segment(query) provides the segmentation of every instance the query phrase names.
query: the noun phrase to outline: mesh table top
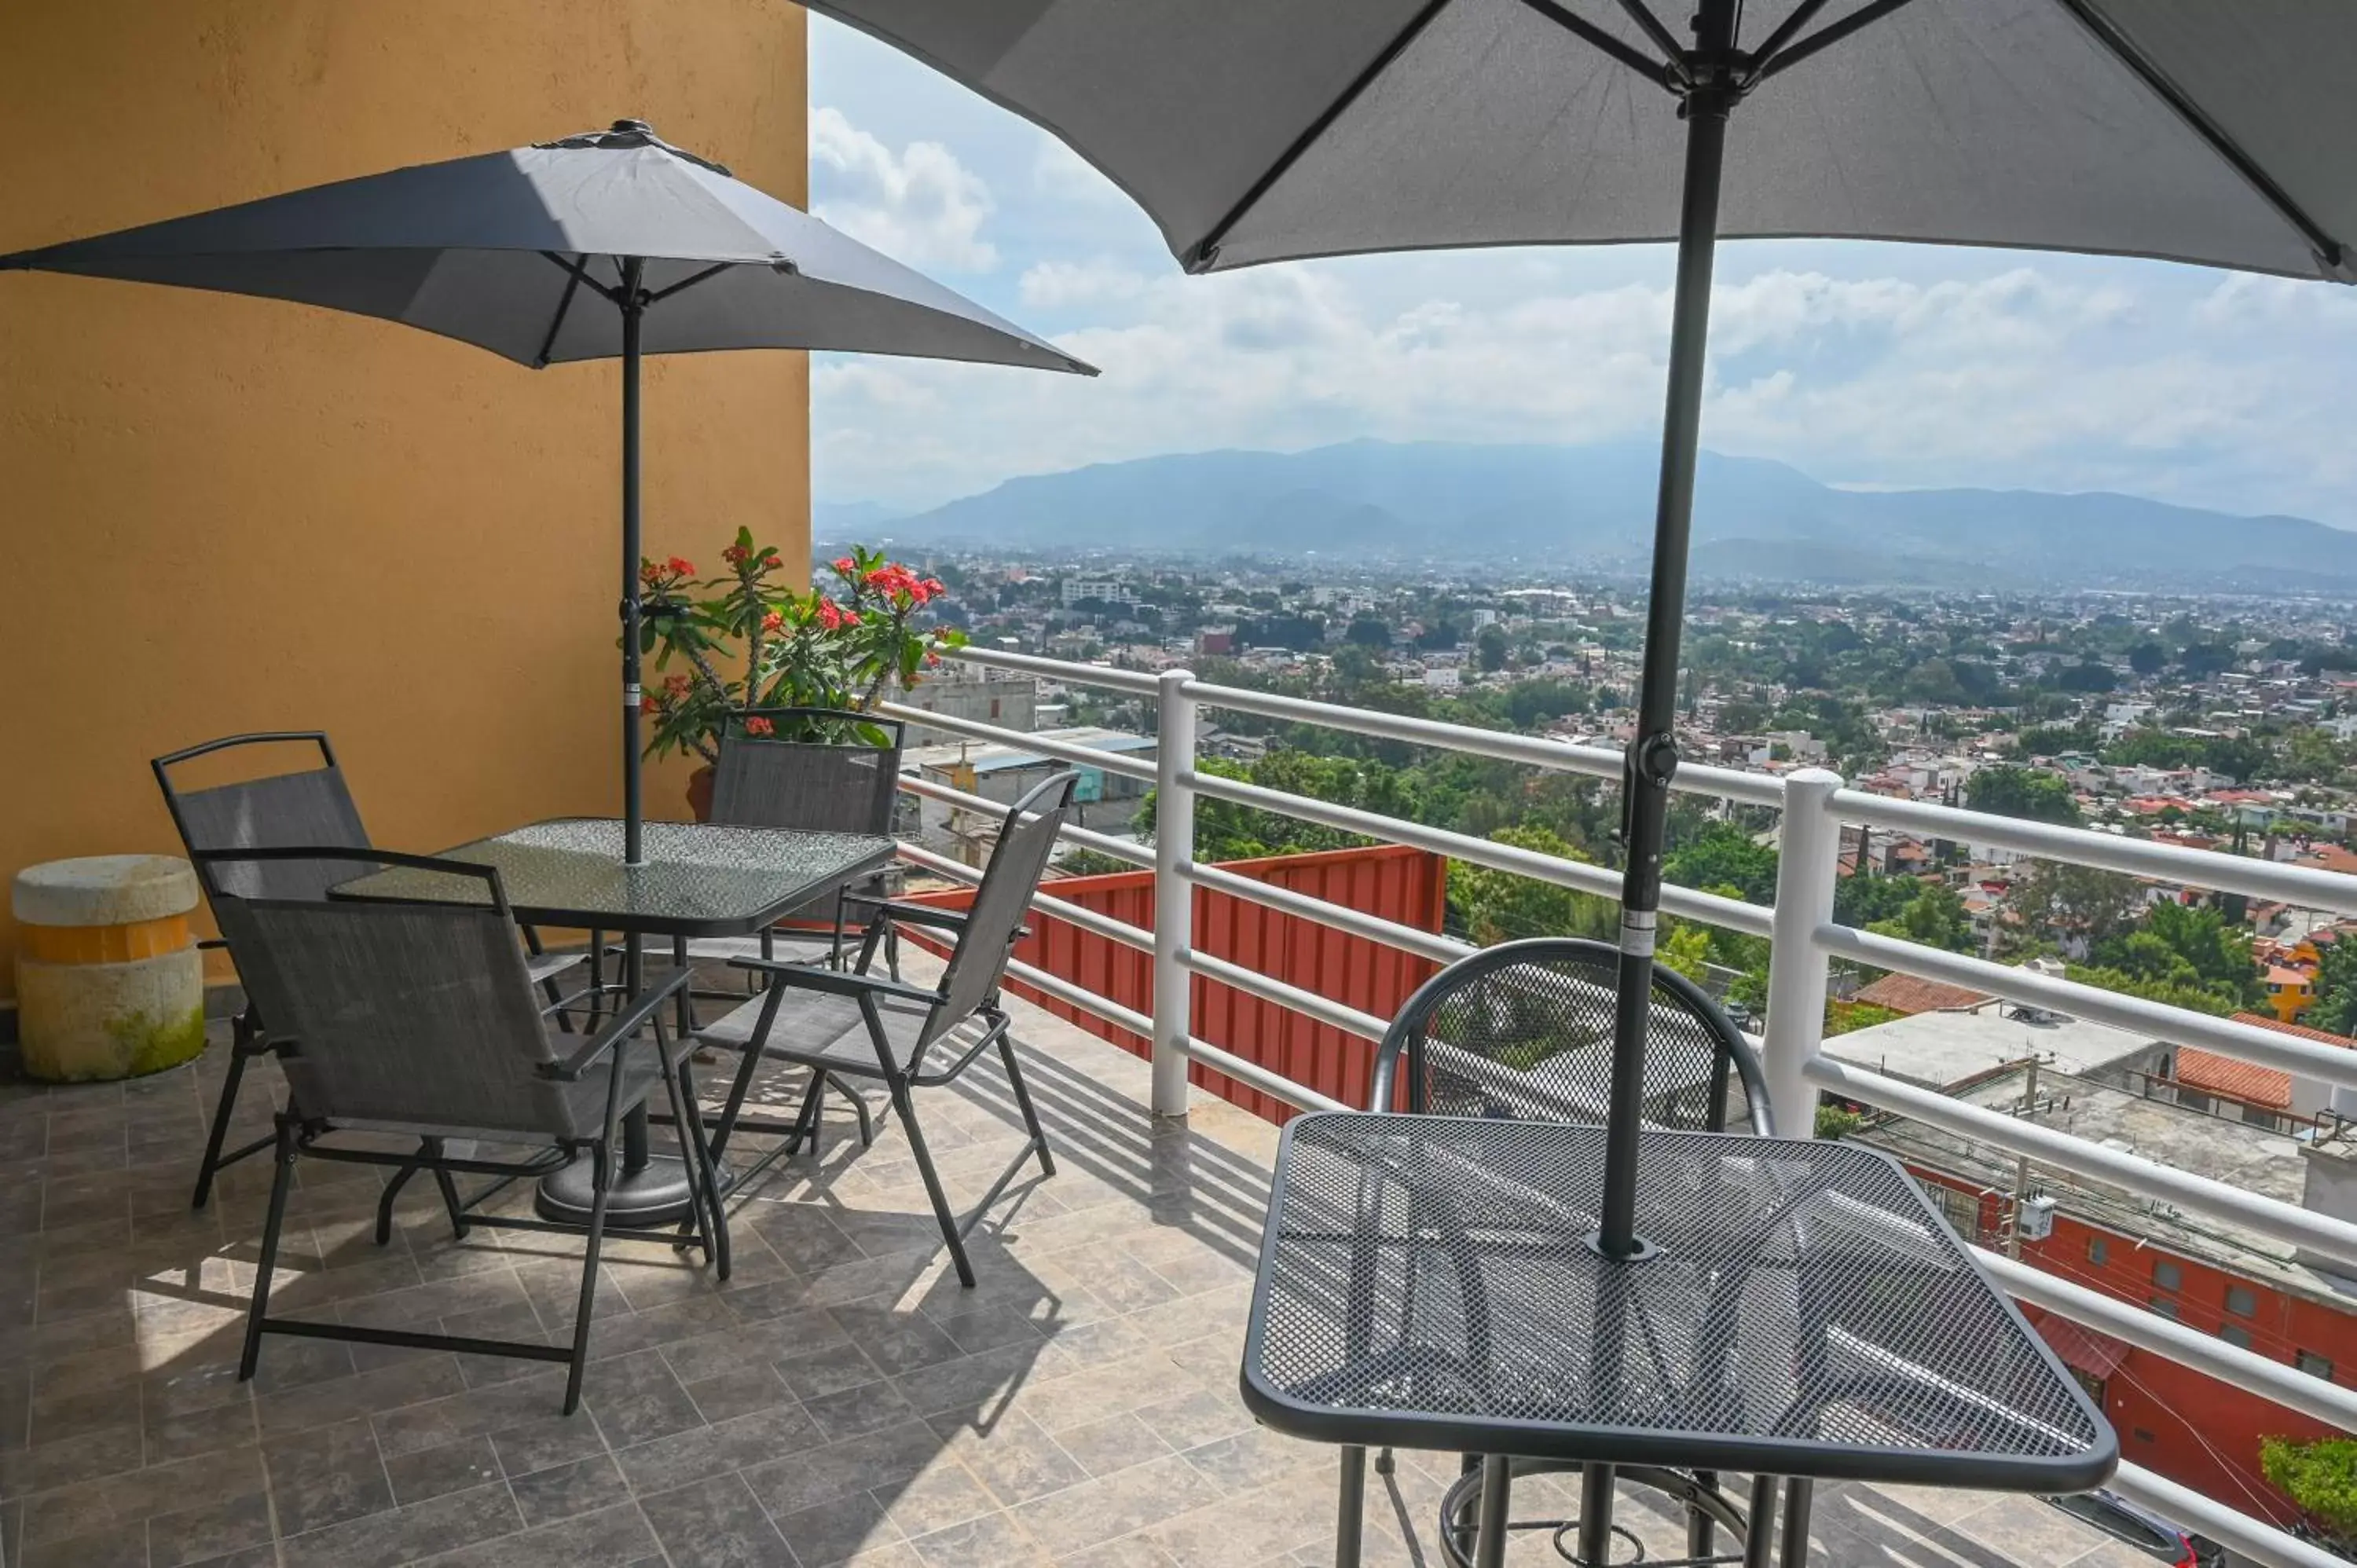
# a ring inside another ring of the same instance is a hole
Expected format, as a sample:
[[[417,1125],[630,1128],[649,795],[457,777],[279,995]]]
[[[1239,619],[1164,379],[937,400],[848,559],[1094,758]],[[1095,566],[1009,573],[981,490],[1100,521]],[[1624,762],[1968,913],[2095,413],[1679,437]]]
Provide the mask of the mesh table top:
[[[888,863],[896,850],[892,838],[876,835],[651,821],[643,824],[644,865],[622,865],[623,823],[618,819],[575,818],[541,822],[448,849],[443,857],[496,867],[516,917],[530,924],[690,936],[723,936],[755,932],[786,911]],[[337,897],[414,901],[481,901],[481,883],[397,866],[367,874],[339,885]]]
[[[1850,1144],[1648,1130],[1641,1135],[1639,1225],[1659,1255],[1617,1263],[1594,1251],[1606,1133],[1601,1126],[1416,1115],[1326,1113],[1297,1117],[1284,1135],[1244,1350],[1245,1402],[1273,1428],[1323,1441],[1987,1488],[2064,1492],[2099,1485],[2117,1462],[2115,1435],[2012,1305],[1987,1280],[1901,1166],[1883,1153]]]

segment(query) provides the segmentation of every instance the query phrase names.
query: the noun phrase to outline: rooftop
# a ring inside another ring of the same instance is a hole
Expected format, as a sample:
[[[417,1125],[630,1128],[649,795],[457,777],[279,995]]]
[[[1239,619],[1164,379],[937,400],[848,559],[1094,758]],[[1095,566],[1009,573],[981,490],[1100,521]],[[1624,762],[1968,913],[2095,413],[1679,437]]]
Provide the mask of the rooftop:
[[[946,770],[962,765],[970,767],[978,774],[1036,768],[1059,760],[1038,751],[1010,743],[996,742],[953,741],[908,748],[904,754],[904,769]],[[1041,739],[1074,747],[1127,755],[1154,750],[1155,737],[1098,726],[1074,726],[1037,731]]]
[[[2030,1012],[2012,1004],[1991,1002],[1973,1008],[1926,1012],[1826,1039],[1823,1054],[1852,1065],[1871,1069],[1925,1087],[1945,1090],[2007,1064],[2037,1058],[2062,1073],[2087,1074],[2151,1051],[2154,1042],[2144,1036],[2095,1023]]]
[[[233,1375],[267,1173],[253,1162],[231,1168],[211,1209],[191,1214],[187,1191],[223,1051],[188,1069],[121,1085],[0,1088],[0,1551],[8,1563],[304,1568],[432,1561],[447,1568],[581,1563],[933,1568],[1050,1563],[1151,1568],[1330,1561],[1334,1455],[1257,1429],[1235,1393],[1241,1334],[1276,1129],[1201,1094],[1186,1126],[1151,1121],[1146,1063],[1017,1003],[1020,1046],[1060,1167],[1003,1198],[973,1240],[979,1288],[957,1289],[896,1125],[862,1151],[845,1111],[820,1161],[793,1160],[739,1205],[735,1277],[724,1286],[663,1242],[608,1243],[584,1413],[557,1416],[559,1368],[277,1337],[250,1386]],[[479,1333],[547,1332],[567,1321],[578,1268],[570,1238],[449,1239],[430,1190],[406,1194],[390,1247],[371,1242],[374,1167],[303,1165],[275,1305],[353,1320]],[[1813,1523],[1824,1562],[1964,1562],[1977,1568],[2133,1568],[2146,1561],[2033,1498],[1846,1486],[1822,1491]],[[928,1131],[954,1197],[973,1198],[1021,1138],[999,1080],[977,1072],[925,1101]],[[1436,1498],[1458,1470],[1454,1455],[1411,1454],[1371,1487],[1369,1563],[1432,1564]],[[1682,1539],[1682,1523],[1632,1500],[1622,1516],[1663,1556]],[[779,1103],[800,1093],[783,1071],[758,1091]],[[1514,1562],[1549,1560],[1542,1535],[1519,1547]]]

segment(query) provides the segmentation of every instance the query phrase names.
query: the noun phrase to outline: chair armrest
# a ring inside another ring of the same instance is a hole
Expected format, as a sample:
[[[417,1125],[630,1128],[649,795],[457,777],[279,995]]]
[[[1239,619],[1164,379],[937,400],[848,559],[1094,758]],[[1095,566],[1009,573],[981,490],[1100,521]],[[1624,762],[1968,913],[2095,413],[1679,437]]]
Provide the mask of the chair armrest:
[[[953,929],[963,929],[967,919],[966,912],[851,894],[845,898],[846,905],[859,906],[874,912],[871,918],[883,918]]]
[[[774,983],[855,997],[865,995],[888,996],[931,1004],[941,1002],[940,993],[864,972],[837,971],[747,957],[729,959],[729,966],[770,975]]]
[[[641,993],[636,1001],[565,1061],[540,1065],[541,1075],[563,1081],[578,1080],[597,1059],[639,1032],[693,977],[693,971],[683,968],[655,988]]]

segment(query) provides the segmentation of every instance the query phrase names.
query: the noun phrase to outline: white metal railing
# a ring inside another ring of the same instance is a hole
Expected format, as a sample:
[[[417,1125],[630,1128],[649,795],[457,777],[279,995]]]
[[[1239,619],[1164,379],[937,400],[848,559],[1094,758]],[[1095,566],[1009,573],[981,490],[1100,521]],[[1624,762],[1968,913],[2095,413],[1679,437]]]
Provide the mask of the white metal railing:
[[[1772,909],[1674,886],[1662,893],[1666,912],[1771,940],[1766,1025],[1760,1048],[1772,1123],[1781,1135],[1810,1137],[1821,1089],[2131,1193],[2201,1211],[2357,1269],[2357,1225],[1823,1056],[1824,1003],[1832,957],[1927,978],[2260,1064],[2336,1087],[2357,1089],[2356,1052],[1836,924],[1832,917],[1843,828],[1853,822],[2319,909],[2357,914],[2357,877],[1862,793],[1822,768],[1775,776],[1683,765],[1674,788],[1783,813],[1776,901]],[[1301,1109],[1341,1109],[1329,1096],[1196,1037],[1189,1010],[1191,978],[1207,978],[1372,1042],[1387,1021],[1192,948],[1194,891],[1203,887],[1443,963],[1476,950],[1465,942],[1194,861],[1194,805],[1200,797],[1285,815],[1617,900],[1620,877],[1603,868],[1200,771],[1197,714],[1205,706],[1617,781],[1623,765],[1618,752],[1204,682],[1181,669],[1155,673],[970,648],[952,656],[976,665],[1121,693],[1154,703],[1158,744],[1153,762],[892,703],[885,711],[922,725],[1154,785],[1157,829],[1152,848],[1072,825],[1066,839],[1156,874],[1154,930],[1130,925],[1043,891],[1033,902],[1039,912],[1153,956],[1151,1013],[1146,1015],[1023,962],[1010,972],[1038,991],[1150,1042],[1156,1114],[1185,1114],[1189,1062]],[[1993,1253],[1982,1260],[2012,1293],[2059,1315],[2347,1431],[2357,1432],[2357,1392]],[[2310,1568],[2343,1561],[2236,1509],[2126,1464],[2115,1487],[2271,1568]],[[1003,813],[1006,804],[904,775],[905,791],[972,813]],[[911,864],[969,883],[976,874],[949,858],[904,844]]]

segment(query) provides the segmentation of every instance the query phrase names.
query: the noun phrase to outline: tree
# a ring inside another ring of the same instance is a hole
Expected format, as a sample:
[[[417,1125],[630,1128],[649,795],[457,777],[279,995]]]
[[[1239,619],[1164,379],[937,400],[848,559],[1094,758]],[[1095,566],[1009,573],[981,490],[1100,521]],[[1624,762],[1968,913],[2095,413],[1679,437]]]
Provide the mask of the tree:
[[[1522,875],[1458,860],[1450,867],[1449,896],[1472,939],[1482,945],[1535,936],[1583,936],[1609,940],[1618,936],[1618,913],[1609,900]],[[1489,835],[1493,842],[1574,862],[1587,863],[1587,858],[1546,827],[1526,824],[1502,829]]]
[[[1344,636],[1349,643],[1359,647],[1382,650],[1389,649],[1393,640],[1391,628],[1381,617],[1362,612],[1353,617]]]
[[[1475,657],[1479,669],[1485,672],[1496,672],[1506,668],[1510,652],[1507,636],[1501,627],[1493,623],[1480,628],[1475,640]]]
[[[1862,871],[1836,883],[1835,904],[1835,922],[1855,929],[1869,928],[1878,922],[1892,920],[1918,896],[1922,885],[1911,877],[1880,875]]]
[[[1920,890],[1893,918],[1872,924],[1867,929],[1878,934],[1896,937],[1951,951],[1970,953],[1977,945],[1969,913],[1958,893],[1940,884],[1920,884]]]
[[[1696,837],[1673,849],[1663,859],[1663,877],[1671,883],[1690,887],[1726,887],[1750,903],[1768,905],[1774,901],[1778,858],[1776,850],[1753,843],[1749,834],[1732,823],[1715,822]]]
[[[2129,650],[2127,658],[2132,671],[2140,676],[2148,676],[2158,673],[2167,665],[2168,652],[2159,643],[2147,640],[2136,645]]]
[[[2142,894],[2135,879],[2119,874],[2059,862],[2040,862],[2013,887],[2008,903],[2019,924],[2019,935],[2032,944],[2060,946],[2073,937],[2095,948],[2127,928],[2142,902]]]
[[[2171,902],[2154,906],[2142,928],[2114,936],[2090,950],[2091,964],[2118,972],[2133,979],[2191,990],[2207,990],[2230,1006],[2255,1005],[2264,993],[2248,936],[2228,926],[2221,911],[2213,908],[2193,908]]]
[[[2335,1437],[2303,1443],[2276,1435],[2261,1439],[2261,1468],[2266,1479],[2328,1530],[2344,1553],[2357,1541],[2357,1440]]]
[[[2009,765],[1997,765],[1973,772],[1967,783],[1966,803],[1972,810],[2014,817],[2076,825],[2082,818],[2070,782],[2061,776]]]
[[[2304,1021],[2311,1026],[2343,1036],[2357,1034],[2357,942],[2342,939],[2323,950],[2315,986],[2317,999]]]
[[[2115,968],[2072,964],[2065,967],[2067,979],[2124,994],[2135,996],[2192,1011],[2223,1016],[2237,1010],[2235,1004],[2222,998],[2214,990],[2180,981],[2132,973]]]

